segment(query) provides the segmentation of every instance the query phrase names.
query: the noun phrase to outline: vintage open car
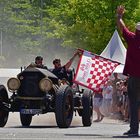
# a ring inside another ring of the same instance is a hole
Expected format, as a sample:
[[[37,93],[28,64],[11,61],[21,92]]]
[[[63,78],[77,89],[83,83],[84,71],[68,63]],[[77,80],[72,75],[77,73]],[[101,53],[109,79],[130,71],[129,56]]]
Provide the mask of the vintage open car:
[[[19,112],[20,114],[20,119],[22,126],[28,127],[31,123],[33,115],[43,114],[51,112],[55,112],[56,122],[59,128],[68,128],[70,125],[72,121],[74,111],[75,113],[78,112],[78,113],[80,117],[81,115],[82,119],[83,126],[91,126],[92,122],[92,115],[93,110],[92,105],[92,91],[83,89],[79,90],[79,86],[72,83],[73,84],[62,84],[58,78],[52,73],[49,70],[34,67],[28,68],[27,68],[23,70],[14,78],[13,77],[8,80],[7,85],[9,91],[11,95],[9,98],[8,95],[7,91],[5,87],[1,85],[0,88],[0,127],[4,127],[6,125],[8,118],[9,112]],[[71,74],[73,73],[72,71]]]

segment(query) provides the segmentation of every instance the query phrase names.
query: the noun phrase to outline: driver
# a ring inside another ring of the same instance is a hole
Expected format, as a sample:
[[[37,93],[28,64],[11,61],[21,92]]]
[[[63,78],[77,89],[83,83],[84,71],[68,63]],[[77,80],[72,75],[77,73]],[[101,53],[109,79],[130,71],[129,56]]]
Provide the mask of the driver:
[[[42,56],[38,56],[35,58],[35,62],[30,64],[28,67],[35,67],[44,69],[48,69],[47,66],[46,67],[43,63],[43,57]]]

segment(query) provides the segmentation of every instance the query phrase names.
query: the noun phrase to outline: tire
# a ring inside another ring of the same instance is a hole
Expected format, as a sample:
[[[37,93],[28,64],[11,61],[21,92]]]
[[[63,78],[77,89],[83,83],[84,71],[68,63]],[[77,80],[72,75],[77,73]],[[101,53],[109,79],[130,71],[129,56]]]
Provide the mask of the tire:
[[[32,115],[28,114],[21,114],[20,112],[20,119],[22,126],[27,127],[29,127],[31,123],[32,119]]]
[[[55,115],[57,124],[59,128],[68,128],[70,125],[72,121],[74,108],[73,105],[74,104],[73,99],[73,93],[71,87],[67,85],[63,85],[63,87],[62,85],[56,95],[55,110]]]
[[[5,109],[1,106],[0,111],[0,127],[4,127],[6,124],[8,119],[9,113],[9,111]],[[8,94],[6,88],[2,85],[0,85],[0,104],[3,105],[3,101],[4,102],[8,104]]]
[[[90,91],[88,90],[84,90],[84,92],[82,98],[82,103],[83,107],[82,114],[82,120],[83,126],[91,126],[93,117],[93,110],[92,99],[92,95]]]

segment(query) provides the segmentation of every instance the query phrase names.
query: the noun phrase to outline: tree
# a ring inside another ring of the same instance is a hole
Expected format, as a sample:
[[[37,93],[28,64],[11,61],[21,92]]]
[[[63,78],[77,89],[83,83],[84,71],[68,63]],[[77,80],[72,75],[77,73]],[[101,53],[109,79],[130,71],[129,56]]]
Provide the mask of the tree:
[[[11,57],[20,63],[23,63],[23,60],[27,61],[31,55],[42,54],[47,54],[48,58],[56,55],[55,50],[59,51],[61,46],[68,48],[82,48],[93,52],[94,53],[100,54],[107,44],[116,28],[116,13],[115,11],[118,5],[123,4],[126,8],[126,13],[124,19],[131,30],[134,30],[135,23],[139,21],[140,15],[140,8],[139,0],[135,0],[135,3],[131,0],[123,1],[125,0],[95,0],[97,1],[89,0],[28,0],[0,0],[0,28],[3,32],[4,44],[4,48],[8,47],[8,51],[9,50],[3,58],[4,61],[8,60],[11,61]],[[49,53],[51,50],[53,54]],[[24,57],[24,59],[20,58],[20,57]],[[21,56],[21,53],[24,54]],[[69,53],[68,51],[65,52]]]
[[[53,37],[62,39],[62,45],[64,46],[77,48],[78,47],[92,51],[92,52],[100,54],[105,47],[113,33],[116,27],[116,23],[115,12],[117,6],[121,4],[125,5],[127,10],[125,20],[128,21],[128,25],[133,25],[135,21],[133,17],[135,12],[135,16],[136,16],[136,12],[135,11],[138,7],[139,0],[136,0],[135,3],[130,0],[126,2],[122,0],[118,1],[114,0],[95,0],[97,1],[89,0],[70,0],[72,1],[64,0],[58,0],[56,6],[54,7],[49,7],[49,13],[50,17],[53,17],[53,22],[51,22],[51,26],[53,29],[51,33],[50,33],[52,38],[53,35]]]

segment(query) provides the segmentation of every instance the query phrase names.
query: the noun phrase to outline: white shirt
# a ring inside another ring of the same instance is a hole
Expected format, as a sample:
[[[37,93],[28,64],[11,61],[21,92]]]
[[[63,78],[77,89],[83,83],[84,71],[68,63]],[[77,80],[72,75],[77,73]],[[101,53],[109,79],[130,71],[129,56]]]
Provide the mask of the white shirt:
[[[103,95],[104,99],[112,99],[113,89],[114,88],[110,85],[111,86],[105,86],[103,89]]]

